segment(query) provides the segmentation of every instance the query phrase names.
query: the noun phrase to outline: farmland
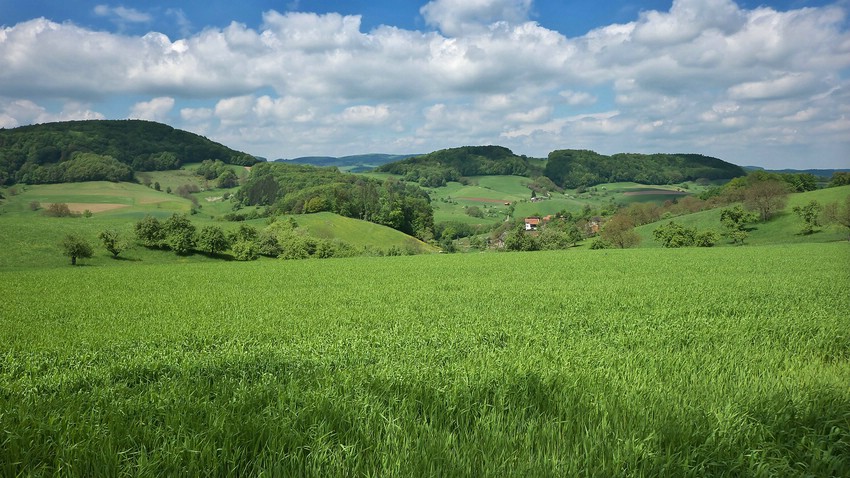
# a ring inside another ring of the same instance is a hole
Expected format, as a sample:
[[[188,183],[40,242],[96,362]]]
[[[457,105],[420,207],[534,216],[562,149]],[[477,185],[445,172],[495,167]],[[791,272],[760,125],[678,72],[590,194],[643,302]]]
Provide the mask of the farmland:
[[[817,476],[846,475],[850,469],[850,318],[846,297],[850,280],[850,248],[845,242],[710,249],[571,251],[235,263],[139,264],[129,267],[34,268],[0,272],[0,431],[0,475],[97,475],[444,476]]]

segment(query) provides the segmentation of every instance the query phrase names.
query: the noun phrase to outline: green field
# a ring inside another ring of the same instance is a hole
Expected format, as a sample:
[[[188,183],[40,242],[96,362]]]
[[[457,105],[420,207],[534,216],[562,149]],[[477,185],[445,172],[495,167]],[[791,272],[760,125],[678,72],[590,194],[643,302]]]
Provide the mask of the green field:
[[[850,467],[850,317],[848,302],[850,246],[844,243],[702,249],[574,250],[550,252],[233,263],[138,264],[134,267],[91,266],[0,271],[0,475],[5,476],[629,476],[846,476]]]
[[[113,261],[97,240],[98,233],[105,230],[118,230],[126,239],[133,239],[133,224],[149,214],[163,220],[176,212],[188,214],[192,208],[191,200],[132,183],[86,182],[20,187],[15,196],[5,192],[6,199],[0,202],[0,231],[4,240],[4,251],[0,255],[0,268],[56,267],[66,265],[68,259],[61,255],[59,244],[64,236],[71,233],[79,234],[95,246],[95,258],[84,261],[91,265],[133,265],[139,262],[154,262],[181,263],[215,260],[200,254],[179,257],[171,253],[139,247],[134,247],[122,254],[124,261]],[[401,232],[377,224],[348,218],[329,213],[293,216],[305,232],[316,238],[345,241],[358,249],[369,248],[380,252],[395,248],[404,252],[413,251],[424,253],[436,252],[435,248]],[[188,216],[198,229],[208,225],[220,226],[226,231],[238,229],[239,223],[222,221],[220,216],[233,211],[233,204],[221,198],[226,191],[235,192],[236,188],[228,190],[212,189],[195,194],[200,206],[198,214]],[[91,217],[46,217],[43,210],[49,203],[66,203],[79,213],[87,209],[93,212]],[[266,219],[256,219],[245,222],[261,231],[268,223]],[[30,206],[33,201],[41,204],[41,210],[33,211]],[[182,171],[151,173],[179,175]]]
[[[842,186],[789,195],[786,207],[767,223],[758,222],[748,225],[749,236],[744,243],[753,245],[834,242],[848,239],[848,229],[837,225],[824,225],[811,235],[800,234],[803,222],[793,211],[793,206],[803,206],[813,200],[823,205],[836,202],[841,204],[850,193],[850,186]],[[652,230],[672,220],[685,226],[722,234],[723,230],[720,220],[722,208],[718,208],[663,220],[635,228],[641,238],[641,247],[662,247],[653,239]],[[724,245],[730,241],[723,239],[719,245]]]

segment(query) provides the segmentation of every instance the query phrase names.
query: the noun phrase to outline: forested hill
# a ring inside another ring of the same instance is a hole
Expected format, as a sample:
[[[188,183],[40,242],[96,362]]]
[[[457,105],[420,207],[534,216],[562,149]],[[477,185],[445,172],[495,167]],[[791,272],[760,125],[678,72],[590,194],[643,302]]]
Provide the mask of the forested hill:
[[[102,180],[119,181],[132,179],[134,171],[143,171],[176,169],[185,163],[200,162],[207,159],[220,160],[228,164],[251,165],[259,161],[249,154],[237,151],[198,135],[159,123],[139,120],[91,120],[50,123],[0,130],[0,185],[21,182],[33,184]]]
[[[510,149],[499,146],[467,146],[456,148],[446,149],[384,165],[376,169],[376,171],[400,175],[407,181],[417,181],[424,187],[437,187],[445,185],[447,181],[456,181],[465,176],[494,175],[509,175],[532,176],[535,171],[529,162],[527,157],[515,155]]]
[[[544,174],[560,187],[573,188],[581,186],[591,186],[604,183],[629,181],[644,184],[672,184],[690,180],[704,179],[730,179],[746,175],[746,171],[740,167],[717,158],[696,154],[651,154],[621,153],[608,156],[586,150],[558,150],[549,154]]]

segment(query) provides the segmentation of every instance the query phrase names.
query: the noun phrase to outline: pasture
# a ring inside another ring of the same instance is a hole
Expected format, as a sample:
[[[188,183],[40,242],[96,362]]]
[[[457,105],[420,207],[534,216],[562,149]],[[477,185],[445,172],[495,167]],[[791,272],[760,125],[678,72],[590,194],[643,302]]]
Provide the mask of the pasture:
[[[0,475],[129,476],[211,475],[215,476],[845,476],[850,468],[850,319],[848,300],[850,247],[845,243],[705,249],[569,251],[236,263],[140,264],[134,267],[86,267],[0,271]]]

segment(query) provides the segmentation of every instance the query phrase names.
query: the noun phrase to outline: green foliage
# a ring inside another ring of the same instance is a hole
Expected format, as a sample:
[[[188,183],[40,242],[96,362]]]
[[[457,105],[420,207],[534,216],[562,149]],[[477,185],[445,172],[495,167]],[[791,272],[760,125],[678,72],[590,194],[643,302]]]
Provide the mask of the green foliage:
[[[721,210],[720,217],[721,224],[724,229],[723,235],[731,240],[735,244],[743,244],[749,234],[746,229],[748,224],[757,220],[758,218],[755,214],[745,211],[739,204],[733,207]]]
[[[222,229],[217,226],[209,225],[203,227],[198,234],[196,246],[198,250],[211,254],[218,254],[224,252],[230,246],[230,242]]]
[[[792,210],[796,214],[803,220],[804,224],[801,234],[805,235],[814,233],[817,227],[821,225],[819,220],[820,216],[823,211],[823,206],[814,199],[804,206],[794,206]]]
[[[341,173],[334,168],[320,168],[277,163],[264,163],[253,167],[251,176],[236,194],[236,200],[242,205],[270,205],[276,213],[296,214],[328,211],[347,217],[358,218],[384,225],[420,238],[433,237],[433,212],[428,195],[419,188],[393,179],[382,181]]]
[[[469,206],[465,208],[465,210],[466,214],[471,217],[482,218],[484,215],[483,211],[477,206]]]
[[[445,186],[448,181],[457,181],[466,176],[507,175],[527,176],[535,170],[529,163],[528,158],[516,155],[509,149],[499,146],[467,146],[442,150],[392,163],[386,164],[379,167],[375,171],[389,173],[401,176],[407,181],[419,182],[423,187],[436,187]]]
[[[850,185],[850,172],[834,172],[827,187],[837,187],[846,185]]]
[[[161,247],[165,237],[165,232],[162,224],[155,216],[147,215],[133,226],[137,238],[141,243],[147,247]]]
[[[259,258],[259,251],[257,245],[254,241],[241,239],[233,243],[231,247],[235,258],[240,261],[252,261]]]
[[[653,235],[656,241],[660,242],[664,247],[669,248],[690,247],[694,246],[699,247],[711,247],[715,245],[718,239],[718,235],[712,231],[698,231],[694,228],[689,228],[673,221],[671,221],[665,225],[660,226],[653,231]]]
[[[504,249],[508,251],[535,251],[540,250],[541,246],[537,237],[525,231],[523,225],[518,225],[511,230],[504,239]]]
[[[162,229],[164,236],[164,244],[178,255],[184,255],[189,253],[194,249],[196,241],[195,232],[196,234],[196,228],[187,217],[185,214],[179,214],[175,213],[162,223]]]
[[[137,120],[116,121],[98,120],[50,123],[0,130],[0,179],[7,184],[18,182],[34,184],[100,180],[115,181],[132,181],[133,171],[150,171],[175,169],[186,163],[200,162],[207,159],[218,160],[231,164],[251,165],[257,162],[256,158],[229,148],[192,133],[175,129],[163,124]]]
[[[647,155],[631,153],[624,153],[607,156],[589,150],[561,150],[550,153],[544,174],[558,186],[572,189],[613,182],[634,182],[642,184],[675,184],[685,181],[701,179],[727,179],[746,175],[745,171],[740,167],[716,158],[695,154],[657,154]]]
[[[93,249],[89,242],[80,236],[72,233],[65,236],[61,243],[63,254],[71,259],[71,265],[76,265],[77,259],[90,258],[93,256]]]
[[[118,231],[109,229],[111,230],[102,230],[98,235],[98,237],[101,241],[105,249],[111,254],[113,258],[117,258],[127,247],[127,242],[123,239]]]

